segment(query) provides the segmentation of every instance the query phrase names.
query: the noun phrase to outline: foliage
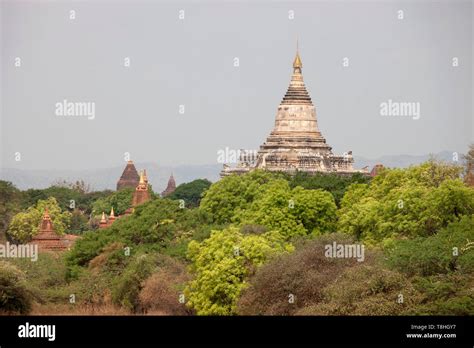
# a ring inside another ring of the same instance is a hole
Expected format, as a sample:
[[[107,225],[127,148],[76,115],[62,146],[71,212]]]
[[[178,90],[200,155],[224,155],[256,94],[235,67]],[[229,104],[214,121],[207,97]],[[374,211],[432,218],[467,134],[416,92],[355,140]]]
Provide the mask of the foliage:
[[[28,289],[24,273],[16,267],[8,262],[0,261],[0,313],[9,314],[15,313],[26,314],[30,311],[32,300],[30,291]]]
[[[107,197],[101,198],[95,201],[92,206],[92,214],[97,216],[102,214],[104,212],[108,215],[113,207],[116,215],[122,215],[131,205],[134,189],[130,188],[125,188],[115,192]]]
[[[259,170],[256,170],[242,176],[236,175],[231,175],[223,178],[219,181],[211,185],[209,189],[205,192],[200,204],[200,208],[211,215],[216,223],[223,224],[230,223],[236,210],[242,210],[247,208],[257,195],[265,189],[267,184],[275,179],[275,174]]]
[[[87,216],[81,211],[77,209],[74,209],[71,213],[71,220],[70,225],[67,233],[80,234],[84,232],[89,229],[88,216]]]
[[[54,186],[44,189],[29,189],[22,192],[22,209],[25,209],[36,204],[38,200],[45,200],[50,197],[54,197],[62,210],[67,210],[78,209],[86,214],[90,214],[91,212],[93,202],[100,198],[106,197],[112,194],[112,191],[106,190],[104,191],[88,192],[79,186],[77,187],[73,185],[71,186]]]
[[[158,269],[148,278],[144,281],[139,295],[140,309],[144,312],[149,314],[168,315],[188,315],[193,312],[185,306],[183,297],[181,301],[180,296],[184,296],[183,293],[185,283],[191,279],[186,270],[185,264],[173,258],[164,256],[158,257]]]
[[[249,281],[250,286],[244,290],[238,304],[238,313],[245,315],[290,315],[294,314],[303,307],[319,303],[322,299],[322,292],[325,286],[336,280],[345,269],[357,266],[358,262],[354,259],[340,258],[329,258],[325,256],[325,247],[335,242],[339,244],[353,243],[352,237],[341,234],[327,234],[310,241],[304,239],[296,248],[294,253],[277,257],[261,267]],[[369,255],[365,255],[366,261]]]
[[[142,288],[143,281],[151,274],[154,268],[154,259],[152,255],[142,254],[137,254],[124,270],[119,277],[115,278],[112,287],[112,298],[113,302],[131,310],[136,311],[140,305],[138,296]]]
[[[8,234],[10,238],[19,243],[25,243],[31,240],[32,237],[37,234],[46,208],[48,209],[55,232],[59,235],[63,234],[70,224],[71,214],[67,211],[62,212],[55,198],[51,197],[46,200],[39,200],[35,206],[29,208],[25,211],[17,214],[13,217],[8,230]]]
[[[246,279],[269,258],[278,253],[292,250],[292,245],[283,243],[279,234],[274,232],[269,232],[259,235],[243,235],[236,227],[230,227],[222,231],[214,230],[209,238],[200,243],[193,241],[189,243],[188,256],[192,262],[191,271],[195,276],[194,280],[189,283],[185,290],[188,306],[196,310],[198,315],[229,315],[235,313],[237,300],[240,293],[246,286]]]
[[[253,201],[247,209],[242,211],[237,210],[236,215],[233,220],[240,223],[260,225],[267,227],[270,230],[278,230],[286,239],[295,236],[313,235],[313,236],[328,232],[334,231],[336,220],[336,207],[333,196],[328,192],[321,190],[306,190],[300,187],[295,187],[292,191],[285,180],[279,179],[268,183],[265,190],[255,197]]]
[[[157,198],[137,207],[132,215],[119,218],[108,228],[95,231],[86,232],[81,239],[76,242],[68,257],[67,261],[73,272],[73,266],[85,266],[95,257],[100,254],[105,246],[114,242],[120,242],[133,249],[139,246],[144,246],[143,250],[169,252],[168,247],[174,246],[174,256],[184,257],[186,245],[192,238],[206,238],[210,229],[210,217],[203,211],[196,209],[183,209],[179,207],[179,202],[170,200]]]
[[[461,169],[456,166],[431,161],[421,165],[403,169],[384,170],[381,174],[375,177],[369,185],[361,184],[355,184],[350,186],[341,202],[341,207],[338,213],[339,219],[338,226],[340,231],[351,234],[362,239],[369,244],[386,243],[398,237],[430,236],[453,221],[459,220],[461,216],[474,214],[474,190],[465,186],[458,177]]]
[[[371,178],[360,173],[348,176],[343,176],[335,174],[324,174],[320,173],[312,174],[305,172],[297,172],[295,175],[288,178],[291,189],[299,186],[305,189],[321,189],[330,192],[333,196],[336,203],[339,204],[347,188],[352,184],[358,183],[359,184],[367,184]]]
[[[460,221],[452,223],[448,226],[440,231],[435,235],[425,238],[420,237],[412,240],[404,240],[396,241],[387,251],[389,258],[389,264],[394,268],[410,276],[417,275],[425,276],[448,273],[456,271],[464,273],[474,273],[474,242],[473,238],[474,224],[474,215],[462,217]]]
[[[232,223],[247,225],[261,225],[270,230],[277,230],[286,238],[305,235],[316,235],[334,230],[336,221],[336,207],[333,196],[329,192],[321,190],[306,190],[298,186],[292,189],[287,181],[276,174],[259,171],[254,171],[242,176],[229,176],[212,185],[206,193],[201,203],[201,209],[212,215],[217,222],[224,223],[234,222]]]
[[[407,309],[415,307],[422,301],[422,296],[413,286],[410,281],[398,273],[384,268],[378,263],[364,263],[364,264],[357,267],[348,268],[338,277],[337,281],[332,282],[323,288],[321,301],[301,309],[295,314],[302,315],[403,315]]]
[[[199,206],[203,193],[210,187],[212,183],[206,179],[198,179],[188,183],[184,183],[176,187],[175,191],[166,197],[170,199],[180,200],[181,199],[185,201],[186,207],[195,207]]]
[[[21,192],[10,182],[0,180],[0,240],[4,240],[4,234],[6,231],[12,217],[20,210],[20,206]]]

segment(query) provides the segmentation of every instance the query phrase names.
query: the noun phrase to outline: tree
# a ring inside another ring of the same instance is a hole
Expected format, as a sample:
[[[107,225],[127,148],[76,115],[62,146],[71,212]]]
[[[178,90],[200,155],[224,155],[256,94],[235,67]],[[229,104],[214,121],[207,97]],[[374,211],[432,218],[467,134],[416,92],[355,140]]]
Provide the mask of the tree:
[[[116,215],[122,215],[127,209],[131,207],[132,198],[134,189],[130,188],[126,188],[115,192],[107,197],[98,199],[93,203],[92,208],[92,214],[96,216],[101,215],[103,211],[107,214],[110,213],[112,206]]]
[[[203,193],[210,187],[212,183],[206,179],[198,179],[188,183],[184,183],[178,186],[174,192],[170,194],[167,198],[172,199],[181,199],[185,201],[187,207],[195,207],[199,206]]]
[[[305,172],[298,172],[293,176],[289,176],[288,179],[291,189],[300,186],[306,189],[321,189],[330,192],[333,196],[338,206],[347,188],[352,184],[365,184],[370,182],[371,178],[360,173],[358,173],[348,176],[342,176],[335,174],[324,174],[320,173],[312,174]]]
[[[200,208],[210,214],[216,223],[225,224],[231,222],[232,218],[237,210],[246,209],[249,205],[259,193],[265,190],[266,184],[271,182],[275,179],[277,174],[275,174],[259,170],[256,170],[241,176],[237,175],[231,175],[223,178],[219,181],[211,185],[209,189],[205,192],[200,204]]]
[[[23,243],[29,242],[33,236],[37,234],[46,208],[48,209],[55,232],[59,235],[63,234],[70,224],[71,214],[67,211],[62,212],[55,198],[51,197],[46,200],[39,200],[35,206],[29,208],[25,211],[17,214],[13,217],[8,230],[8,235],[14,242]]]
[[[357,184],[350,186],[341,202],[341,207],[338,212],[339,219],[338,226],[340,231],[354,235],[369,244],[388,243],[395,238],[406,237],[428,236],[434,234],[441,228],[453,221],[459,220],[461,216],[474,214],[474,191],[463,184],[459,178],[461,168],[451,165],[430,161],[421,165],[403,169],[386,169],[367,186]]]
[[[0,241],[4,239],[5,233],[12,217],[15,214],[20,210],[20,204],[21,192],[10,182],[0,180]]]
[[[7,314],[17,313],[26,314],[30,311],[31,307],[32,297],[25,280],[25,276],[23,272],[9,263],[4,261],[0,261],[0,313]]]
[[[286,238],[290,238],[294,236],[317,235],[328,232],[332,232],[336,225],[336,207],[333,196],[329,192],[321,190],[306,190],[301,187],[296,187],[291,190],[287,181],[282,179],[278,179],[266,184],[265,190],[259,193],[247,209],[237,211],[233,221],[243,224],[254,224],[264,226],[271,230],[279,231]]]
[[[195,309],[198,315],[228,315],[235,314],[237,301],[241,291],[247,286],[246,279],[260,266],[268,259],[274,255],[287,251],[292,251],[292,245],[282,243],[279,233],[269,232],[262,235],[243,235],[235,226],[224,230],[212,232],[209,238],[200,243],[193,241],[188,244],[188,256],[192,263],[191,270],[195,276],[194,280],[189,283],[185,290],[185,295],[188,300],[187,305]]]

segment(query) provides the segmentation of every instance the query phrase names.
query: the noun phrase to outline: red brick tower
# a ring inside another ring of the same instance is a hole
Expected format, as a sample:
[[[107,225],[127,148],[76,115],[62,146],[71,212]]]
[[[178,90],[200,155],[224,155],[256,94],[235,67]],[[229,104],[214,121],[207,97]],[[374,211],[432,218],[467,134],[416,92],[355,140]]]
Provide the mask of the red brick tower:
[[[161,193],[162,197],[165,197],[169,195],[174,192],[176,188],[176,184],[175,180],[173,176],[173,174],[171,174],[170,178],[169,178],[167,186],[165,190]]]
[[[132,161],[128,161],[128,162],[122,174],[122,175],[117,183],[117,191],[120,190],[124,188],[134,188],[138,185],[139,181],[139,176],[137,171]]]
[[[146,177],[146,175],[143,171],[140,175],[140,178],[138,186],[137,186],[133,195],[132,202],[132,207],[135,207],[150,200],[150,195],[148,189],[148,185]]]
[[[46,207],[42,220],[38,234],[32,238],[31,244],[37,244],[40,251],[62,251],[67,248],[61,237],[54,231],[53,225],[47,208]]]

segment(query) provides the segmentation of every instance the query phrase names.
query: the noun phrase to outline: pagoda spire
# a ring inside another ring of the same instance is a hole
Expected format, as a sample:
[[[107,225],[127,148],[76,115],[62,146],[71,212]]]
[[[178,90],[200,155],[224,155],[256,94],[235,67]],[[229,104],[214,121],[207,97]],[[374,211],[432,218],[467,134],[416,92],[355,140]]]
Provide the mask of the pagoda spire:
[[[299,45],[297,42],[297,47],[296,54],[295,58],[293,62],[293,73],[291,79],[290,84],[281,104],[294,105],[306,105],[313,106],[312,102],[308,92],[307,91],[303,80],[302,69],[302,61],[299,52]]]
[[[111,208],[110,217],[115,217],[113,206]]]
[[[302,72],[302,62],[299,53],[299,43],[297,38],[296,51],[296,55],[293,64],[294,73],[297,74],[297,73],[301,74]]]
[[[100,221],[99,224],[99,228],[106,228],[107,226],[107,221],[106,217],[105,212],[102,212],[102,216]]]

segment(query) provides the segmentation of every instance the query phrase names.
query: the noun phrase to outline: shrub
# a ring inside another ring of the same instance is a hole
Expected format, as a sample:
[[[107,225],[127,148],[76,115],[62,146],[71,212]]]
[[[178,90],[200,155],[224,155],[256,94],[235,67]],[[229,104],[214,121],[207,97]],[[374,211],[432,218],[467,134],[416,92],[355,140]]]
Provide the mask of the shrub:
[[[385,269],[378,263],[360,265],[345,270],[337,279],[322,290],[322,300],[316,305],[312,305],[297,312],[298,315],[401,315],[407,310],[421,301],[421,296],[413,287],[409,280],[399,273]]]
[[[282,242],[281,236],[274,232],[269,232],[259,235],[243,235],[235,226],[221,231],[213,231],[209,238],[200,243],[194,241],[190,242],[188,249],[188,257],[192,261],[191,270],[195,277],[184,290],[190,307],[195,309],[198,315],[229,315],[235,313],[237,300],[240,293],[246,286],[246,279],[260,266],[267,260],[277,253],[292,250],[292,246]]]
[[[14,314],[18,313],[22,314],[26,314],[30,311],[32,302],[31,294],[27,287],[24,273],[22,272],[16,267],[8,262],[0,261],[0,312],[7,314]]]
[[[193,311],[186,307],[184,303],[184,297],[180,298],[183,294],[185,283],[191,279],[187,273],[185,264],[166,256],[161,256],[160,268],[144,281],[139,296],[140,309],[144,312],[150,314],[173,315],[189,315]],[[179,302],[181,298],[183,301]]]
[[[460,221],[452,223],[437,234],[426,238],[418,238],[411,240],[403,240],[394,242],[392,247],[387,250],[389,264],[394,268],[410,276],[416,275],[429,276],[429,275],[442,274],[456,271],[464,273],[470,273],[474,272],[474,244],[471,240],[474,229],[474,215],[462,217]]]
[[[178,186],[174,192],[170,194],[167,198],[177,200],[183,199],[187,207],[195,207],[199,206],[202,197],[204,192],[210,187],[212,183],[206,179],[198,179],[188,183],[184,183]]]
[[[352,238],[346,235],[334,234],[327,234],[310,241],[302,241],[303,244],[298,246],[294,253],[278,257],[261,267],[249,281],[249,287],[244,290],[238,304],[238,313],[245,315],[291,315],[296,313],[299,309],[322,301],[322,289],[329,283],[333,282],[344,269],[356,266],[358,262],[354,259],[329,258],[325,257],[325,246],[334,242],[340,244],[353,243]]]
[[[126,308],[134,312],[138,310],[140,305],[138,296],[142,288],[143,281],[151,274],[154,268],[154,255],[140,254],[134,257],[133,261],[131,261],[127,267],[120,275],[121,276],[115,278],[112,285],[112,302]]]

